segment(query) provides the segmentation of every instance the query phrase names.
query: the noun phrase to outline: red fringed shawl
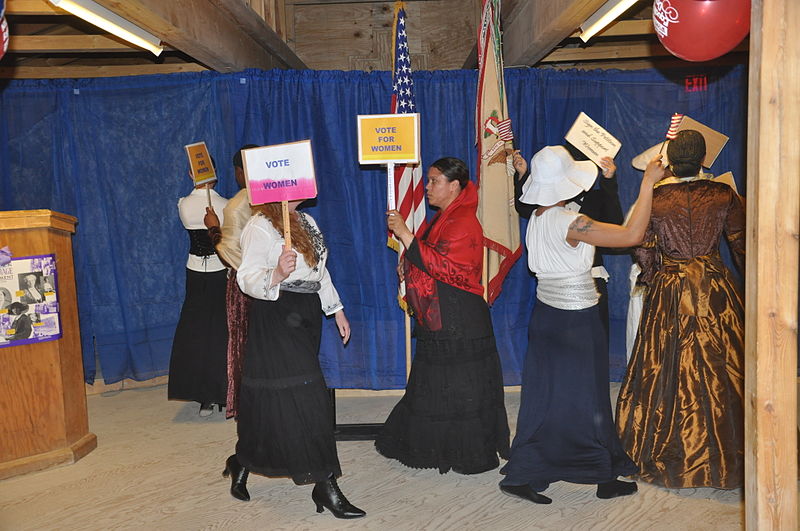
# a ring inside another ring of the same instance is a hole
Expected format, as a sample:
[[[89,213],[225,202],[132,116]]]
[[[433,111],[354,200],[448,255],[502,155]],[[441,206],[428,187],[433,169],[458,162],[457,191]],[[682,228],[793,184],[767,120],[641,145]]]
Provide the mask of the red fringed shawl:
[[[415,240],[425,269],[419,268],[406,257],[403,262],[408,302],[414,311],[417,321],[430,330],[434,331],[442,329],[442,322],[436,285],[437,280],[462,290],[482,296],[484,291],[481,283],[483,230],[476,216],[478,201],[477,189],[473,183],[469,182],[459,195],[444,211],[440,211],[432,220],[430,229],[426,235],[428,225],[424,224],[419,231],[426,236]]]

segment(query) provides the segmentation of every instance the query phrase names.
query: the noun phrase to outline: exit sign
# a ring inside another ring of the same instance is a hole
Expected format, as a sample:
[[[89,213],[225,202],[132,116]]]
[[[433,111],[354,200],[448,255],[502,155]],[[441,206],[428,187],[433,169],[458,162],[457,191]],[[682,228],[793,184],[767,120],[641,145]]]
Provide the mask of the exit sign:
[[[684,82],[685,92],[694,92],[707,91],[708,85],[708,80],[706,75],[689,75],[691,76],[686,76]]]

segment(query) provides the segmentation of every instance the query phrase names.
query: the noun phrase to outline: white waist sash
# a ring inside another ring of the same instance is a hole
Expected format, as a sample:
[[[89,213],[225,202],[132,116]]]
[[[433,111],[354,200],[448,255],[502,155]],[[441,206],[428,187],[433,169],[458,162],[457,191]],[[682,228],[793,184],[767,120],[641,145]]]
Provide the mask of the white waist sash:
[[[564,310],[579,310],[591,307],[598,303],[599,296],[590,270],[579,275],[563,278],[538,278],[537,291],[537,299],[552,307]]]

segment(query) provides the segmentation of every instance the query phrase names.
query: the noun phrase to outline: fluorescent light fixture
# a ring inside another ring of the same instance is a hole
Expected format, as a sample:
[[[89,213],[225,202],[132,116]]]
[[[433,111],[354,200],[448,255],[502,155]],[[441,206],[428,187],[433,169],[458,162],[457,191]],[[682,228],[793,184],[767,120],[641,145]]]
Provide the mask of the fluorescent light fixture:
[[[602,30],[638,1],[636,0],[608,0],[605,4],[586,20],[580,27],[582,31],[580,37],[585,43],[593,36]]]
[[[48,0],[51,4],[68,12],[136,46],[149,51],[158,56],[163,50],[160,39],[137,26],[108,9],[91,0]]]

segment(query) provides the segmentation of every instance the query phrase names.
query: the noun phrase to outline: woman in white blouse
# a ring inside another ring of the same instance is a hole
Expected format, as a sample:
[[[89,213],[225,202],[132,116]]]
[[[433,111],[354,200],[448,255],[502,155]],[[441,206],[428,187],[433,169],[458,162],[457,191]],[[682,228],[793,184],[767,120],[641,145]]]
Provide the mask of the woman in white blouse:
[[[529,325],[529,343],[523,371],[521,399],[516,432],[509,461],[501,471],[504,476],[499,488],[506,494],[541,504],[551,503],[551,499],[542,493],[555,481],[597,485],[596,497],[604,499],[633,494],[637,490],[636,483],[618,481],[616,476],[636,474],[637,468],[623,450],[614,426],[610,404],[607,333],[602,325],[598,308],[598,295],[591,272],[596,247],[626,247],[640,243],[649,220],[654,185],[664,174],[659,155],[650,162],[644,176],[636,206],[627,226],[602,223],[565,208],[567,201],[591,187],[598,172],[590,161],[575,161],[562,146],[548,146],[539,151],[531,160],[531,176],[523,187],[522,202],[537,205],[527,227],[528,266],[537,275],[537,298]]]
[[[323,238],[313,218],[295,210],[300,201],[289,202],[292,249],[285,249],[283,218],[280,203],[270,203],[253,208],[258,213],[249,220],[241,235],[242,262],[237,272],[237,281],[243,292],[256,299],[252,302],[240,391],[236,454],[227,458],[224,476],[232,475],[231,494],[240,500],[249,500],[246,484],[249,471],[268,476],[289,476],[298,485],[315,483],[312,495],[318,513],[327,507],[337,518],[355,518],[364,516],[365,512],[350,504],[335,482],[341,474],[333,431],[332,407],[318,359],[323,314],[333,315],[344,344],[349,340],[350,326],[326,266],[328,254]]]

